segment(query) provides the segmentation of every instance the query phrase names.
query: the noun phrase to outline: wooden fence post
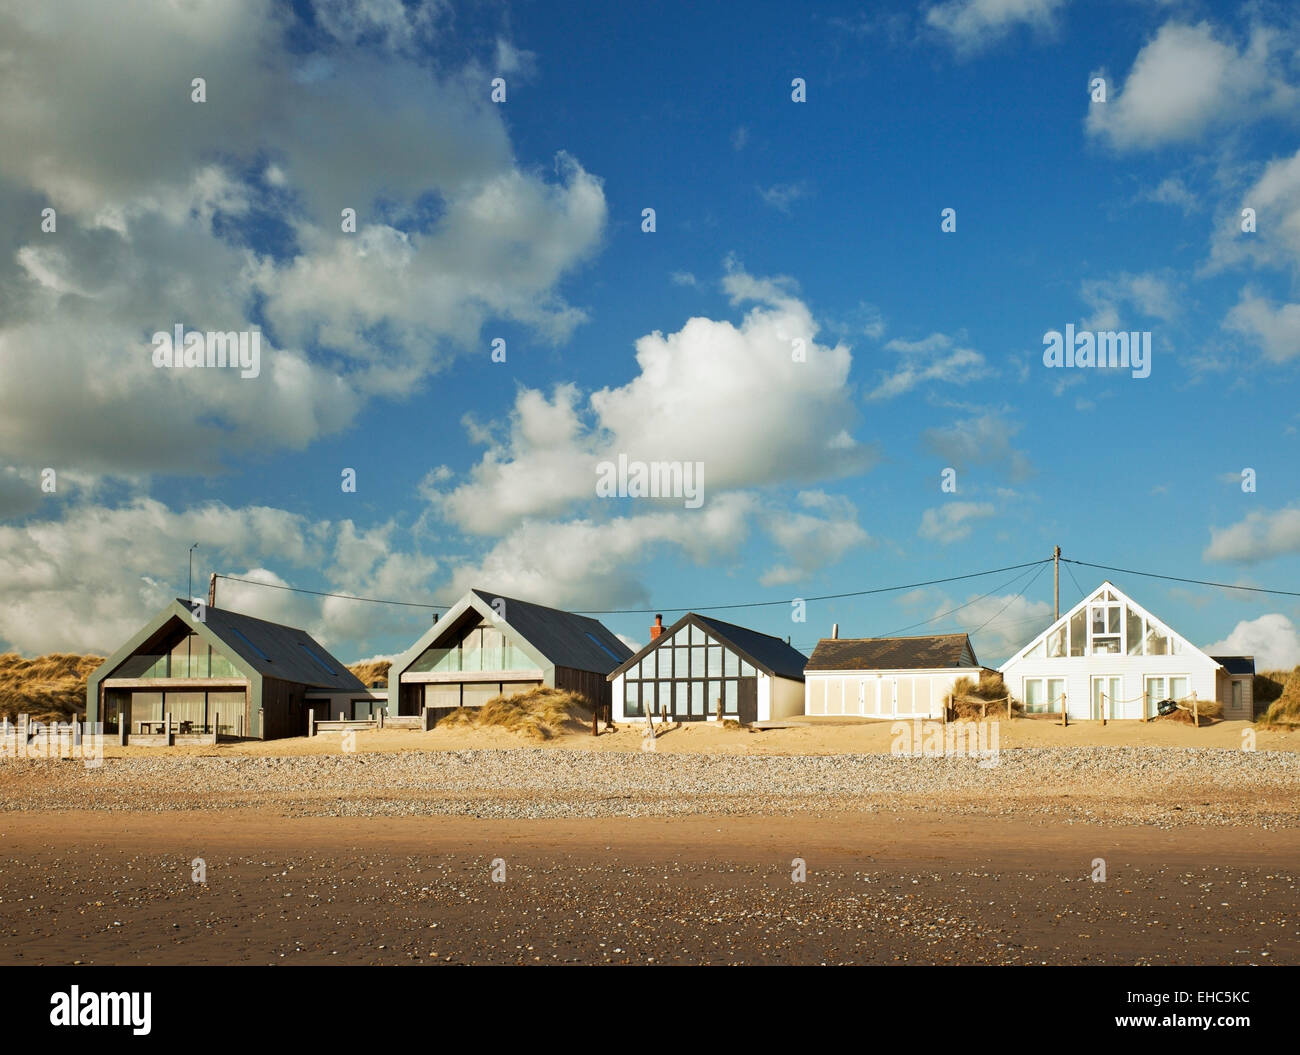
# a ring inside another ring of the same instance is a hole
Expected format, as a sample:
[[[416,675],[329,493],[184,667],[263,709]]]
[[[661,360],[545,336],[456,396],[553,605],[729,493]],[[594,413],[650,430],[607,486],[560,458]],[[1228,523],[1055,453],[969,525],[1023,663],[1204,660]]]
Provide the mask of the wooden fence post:
[[[1068,699],[1067,694],[1062,693],[1061,697],[1062,717],[1062,727],[1068,727]]]
[[[164,721],[164,726],[165,746],[172,746],[172,716],[171,712],[165,712]]]
[[[308,727],[307,734],[309,738],[315,736],[315,731],[314,708],[309,708],[308,713]]]

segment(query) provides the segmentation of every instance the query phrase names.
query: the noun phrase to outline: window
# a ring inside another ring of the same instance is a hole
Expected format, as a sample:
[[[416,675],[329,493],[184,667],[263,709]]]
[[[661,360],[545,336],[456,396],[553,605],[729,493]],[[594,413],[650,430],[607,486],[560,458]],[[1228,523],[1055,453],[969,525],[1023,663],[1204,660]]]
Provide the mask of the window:
[[[1241,680],[1234,679],[1231,683],[1231,706],[1234,712],[1244,710],[1243,683]]]
[[[1065,678],[1027,678],[1024,682],[1023,702],[1027,713],[1059,713],[1062,705],[1062,697],[1065,691]]]
[[[337,676],[337,671],[333,668],[321,657],[312,649],[304,643],[300,642],[299,645],[317,667],[331,677]]]
[[[698,681],[691,681],[689,685],[689,693],[690,715],[700,718],[706,714],[705,697],[705,683]]]
[[[724,650],[723,655],[724,668],[723,673],[725,677],[733,678],[738,676],[738,659],[737,655],[729,650]]]
[[[670,647],[657,649],[658,659],[658,677],[662,679],[673,677],[673,656],[674,650]]]
[[[238,629],[232,627],[231,632],[245,643],[257,656],[270,663],[270,657],[253,643],[245,634]]]
[[[1146,700],[1148,717],[1156,713],[1156,705],[1163,700],[1170,699],[1180,702],[1188,698],[1190,694],[1188,676],[1175,675],[1173,676],[1147,676],[1146,681]]]
[[[1069,620],[1069,654],[1073,657],[1080,657],[1085,655],[1087,639],[1087,614],[1085,608],[1080,608]]]
[[[1130,607],[1126,607],[1126,621],[1127,655],[1139,655],[1143,654],[1144,629],[1143,625],[1144,621],[1140,615]]]
[[[705,660],[705,648],[700,644],[695,644],[690,647],[690,667],[691,675],[696,678],[703,677],[706,671]]]
[[[626,717],[639,717],[643,716],[640,704],[640,682],[625,681],[625,696],[624,713]]]
[[[1121,650],[1121,634],[1122,604],[1096,603],[1089,606],[1089,624],[1091,645],[1090,654],[1118,654]]]
[[[722,677],[722,649],[716,645],[711,645],[708,647],[707,668],[707,673],[710,678]]]
[[[1046,641],[1046,656],[1053,658],[1058,658],[1066,656],[1066,625],[1062,624],[1048,633]]]

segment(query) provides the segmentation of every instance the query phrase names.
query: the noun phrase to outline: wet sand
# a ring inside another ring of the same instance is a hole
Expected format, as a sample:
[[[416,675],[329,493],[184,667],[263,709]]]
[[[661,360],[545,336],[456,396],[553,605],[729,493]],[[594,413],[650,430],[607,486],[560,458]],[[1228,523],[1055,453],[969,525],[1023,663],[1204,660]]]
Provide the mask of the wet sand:
[[[1300,961],[1300,828],[1061,824],[1057,818],[965,815],[948,818],[920,806],[870,812],[788,816],[708,816],[493,820],[458,816],[348,817],[269,815],[252,810],[136,813],[67,811],[0,814],[0,964],[275,964],[723,963],[1294,964]],[[206,863],[206,884],[192,881],[193,859]],[[806,861],[806,882],[792,882],[795,857]],[[1097,857],[1106,860],[1106,882],[1091,880]]]

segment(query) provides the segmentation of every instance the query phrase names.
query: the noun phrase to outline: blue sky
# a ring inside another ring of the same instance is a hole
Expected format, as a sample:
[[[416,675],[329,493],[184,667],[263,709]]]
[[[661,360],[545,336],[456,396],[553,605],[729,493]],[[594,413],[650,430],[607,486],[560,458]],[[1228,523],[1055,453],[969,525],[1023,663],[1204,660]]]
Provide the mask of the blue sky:
[[[0,645],[26,652],[111,648],[185,586],[187,549],[197,540],[195,570],[311,590],[449,604],[469,585],[575,610],[696,608],[841,593],[979,572],[1050,555],[1192,578],[1292,591],[1300,584],[1296,369],[1300,356],[1299,16],[1292,5],[994,0],[888,5],[704,5],[609,10],[609,5],[352,3],[122,4],[68,3],[0,6],[0,31],[18,57],[0,71],[0,448]],[[810,648],[837,621],[846,636],[972,630],[981,660],[997,663],[1051,619],[1051,569],[810,604],[803,624],[782,604],[716,613]],[[1265,665],[1300,662],[1297,599],[1108,575],[1196,643],[1258,654]],[[402,650],[428,620],[422,612],[223,581],[218,603],[308,627],[347,661]],[[154,368],[150,335],[174,327],[262,332],[261,375]],[[1043,334],[1065,328],[1151,332],[1151,373],[1045,367]],[[706,501],[596,498],[596,465],[616,457],[702,463]],[[646,640],[649,614],[606,617],[631,642]],[[1085,591],[1108,573],[1072,568]],[[341,231],[341,209],[357,210],[356,233]],[[956,469],[957,493],[941,491],[943,469]],[[356,493],[340,489],[342,469],[356,469]],[[1080,595],[1063,570],[1062,607]]]

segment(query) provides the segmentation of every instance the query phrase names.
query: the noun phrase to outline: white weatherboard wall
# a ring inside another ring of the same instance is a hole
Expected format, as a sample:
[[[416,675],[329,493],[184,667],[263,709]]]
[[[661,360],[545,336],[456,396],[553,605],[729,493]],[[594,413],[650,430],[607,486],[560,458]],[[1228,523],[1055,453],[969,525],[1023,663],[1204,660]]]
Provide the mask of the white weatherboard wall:
[[[1218,699],[1222,666],[1107,582],[1079,603],[1000,668],[1010,692],[1025,705],[1035,696],[1051,702],[1047,713],[1060,713],[1059,694],[1064,691],[1068,716],[1080,719],[1097,718],[1103,696],[1106,719],[1138,719],[1155,714],[1155,704],[1168,697],[1212,701]]]
[[[968,677],[978,681],[982,667],[887,670],[806,671],[804,708],[807,715],[850,715],[884,719],[941,717],[944,700],[960,677]]]

